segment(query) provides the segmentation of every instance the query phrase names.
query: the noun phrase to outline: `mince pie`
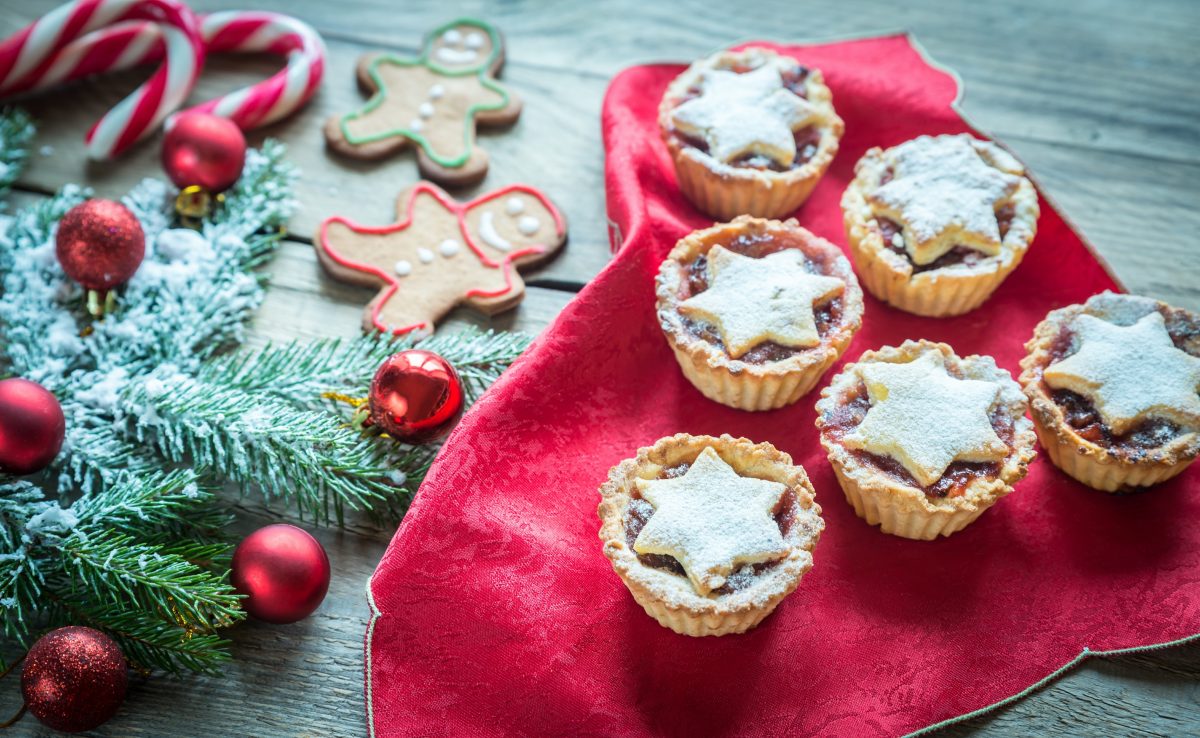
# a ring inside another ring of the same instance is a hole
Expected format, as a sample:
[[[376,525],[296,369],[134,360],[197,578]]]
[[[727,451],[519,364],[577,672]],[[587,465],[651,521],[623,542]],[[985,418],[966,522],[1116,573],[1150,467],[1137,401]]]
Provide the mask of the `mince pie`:
[[[873,148],[855,165],[856,176],[843,195],[842,206],[852,259],[868,292],[896,307],[921,316],[942,317],[963,314],[981,305],[1019,264],[1035,236],[1039,209],[1037,193],[1020,163],[996,144],[965,135],[922,136],[888,149]]]
[[[1161,482],[1182,472],[1200,453],[1200,315],[1143,297],[1105,292],[1082,303],[1050,312],[1027,344],[1028,355],[1022,360],[1021,382],[1031,402],[1032,415],[1039,439],[1056,466],[1086,485],[1108,492],[1133,490]]]
[[[850,364],[830,382],[816,405],[821,441],[847,498],[859,516],[888,533],[912,539],[931,540],[940,535],[947,536],[968,526],[1025,476],[1034,455],[1035,436],[1026,414],[1027,404],[1018,384],[988,356],[957,357],[948,345],[921,340],[865,352],[857,363]]]
[[[736,52],[724,51],[694,63],[669,85],[659,107],[659,127],[675,164],[679,188],[694,205],[712,217],[726,220],[742,214],[782,218],[794,212],[808,197],[835,157],[844,125],[832,107],[832,96],[819,70],[806,68],[791,58],[757,47]]]
[[[658,320],[686,377],[707,397],[723,404],[745,410],[766,410],[788,405],[812,389],[825,371],[842,355],[862,323],[862,294],[849,262],[838,248],[797,225],[794,219],[784,222],[742,216],[730,222],[692,233],[679,241],[661,265],[656,284]]]
[[[598,508],[604,552],[636,601],[662,625],[680,634],[699,636],[741,633],[759,624],[798,584],[801,576],[813,566],[813,551],[824,526],[806,471],[768,443],[755,444],[743,438],[678,435],[663,438],[614,467],[600,490],[602,500]]]

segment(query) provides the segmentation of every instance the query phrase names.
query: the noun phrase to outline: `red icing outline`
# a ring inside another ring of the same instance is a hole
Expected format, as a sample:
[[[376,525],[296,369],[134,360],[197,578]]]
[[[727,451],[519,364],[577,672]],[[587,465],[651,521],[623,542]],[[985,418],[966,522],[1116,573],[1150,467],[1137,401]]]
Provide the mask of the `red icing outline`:
[[[512,290],[512,260],[531,253],[545,253],[550,247],[543,245],[536,245],[511,252],[499,261],[492,260],[477,244],[467,227],[466,213],[473,208],[514,192],[519,192],[533,196],[549,211],[554,219],[557,236],[561,239],[565,233],[564,218],[547,196],[535,188],[526,185],[514,184],[482,195],[465,203],[460,203],[431,183],[421,180],[409,191],[404,208],[404,218],[396,223],[385,226],[363,226],[341,216],[332,216],[322,221],[319,228],[320,247],[336,264],[379,277],[386,285],[371,313],[372,325],[381,332],[400,335],[428,326],[423,322],[389,330],[379,319],[380,312],[399,288],[400,279],[390,272],[349,258],[336,251],[329,242],[327,233],[330,223],[341,223],[356,233],[371,235],[386,235],[406,230],[412,223],[416,198],[423,193],[431,194],[444,207],[455,214],[465,243],[485,266],[504,269],[504,289],[493,291],[469,289],[463,297],[498,297]]]

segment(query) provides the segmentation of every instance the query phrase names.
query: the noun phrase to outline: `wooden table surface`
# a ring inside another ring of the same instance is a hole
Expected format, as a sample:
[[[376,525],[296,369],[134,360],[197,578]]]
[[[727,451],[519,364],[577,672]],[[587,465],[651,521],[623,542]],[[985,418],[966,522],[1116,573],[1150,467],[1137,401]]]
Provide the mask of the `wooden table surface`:
[[[256,7],[285,10],[308,21],[324,35],[329,52],[325,87],[301,114],[250,136],[252,144],[269,135],[284,140],[304,173],[297,190],[302,206],[273,265],[271,289],[253,325],[253,341],[355,334],[371,291],[342,285],[326,278],[314,259],[310,237],[318,220],[337,212],[368,223],[390,223],[395,193],[418,177],[409,154],[375,164],[354,163],[325,153],[320,126],[327,115],[352,109],[362,101],[353,81],[354,59],[368,49],[415,53],[423,31],[462,13],[492,20],[509,41],[505,79],[527,102],[515,129],[481,137],[492,158],[490,176],[471,193],[516,181],[542,187],[561,203],[571,222],[571,242],[562,256],[528,278],[528,294],[520,309],[490,321],[461,311],[450,321],[538,332],[609,259],[605,222],[599,113],[607,80],[624,66],[653,61],[687,61],[741,39],[820,40],[910,29],[933,59],[958,71],[966,86],[964,110],[974,123],[1010,145],[1099,250],[1130,290],[1200,310],[1200,144],[1200,59],[1193,34],[1200,25],[1200,4],[1189,0],[1071,3],[1072,11],[1038,0],[1002,0],[951,7],[938,0],[743,3],[713,1],[548,3],[535,0],[458,4],[387,0],[194,0],[198,10]],[[356,520],[346,528],[317,531],[333,560],[334,578],[328,598],[313,618],[287,627],[247,623],[230,630],[236,659],[221,678],[157,678],[134,686],[121,713],[95,736],[350,736],[364,734],[362,641],[367,615],[363,587],[392,534]],[[1200,733],[1200,648],[1200,644],[1090,662],[1013,706],[945,730],[946,735],[1176,735]],[[42,128],[27,172],[16,188],[15,205],[43,197],[68,182],[87,182],[102,196],[118,197],[143,176],[160,176],[157,139],[144,144],[115,164],[84,165],[81,137],[91,123],[142,79],[137,72],[103,77],[27,101]],[[222,56],[211,59],[194,99],[203,99],[263,77],[279,66],[273,59]],[[57,4],[49,0],[6,0],[0,10],[0,35],[6,36]],[[290,515],[244,499],[236,536]],[[14,706],[11,680],[0,695],[0,713]],[[27,717],[17,735],[49,735]]]

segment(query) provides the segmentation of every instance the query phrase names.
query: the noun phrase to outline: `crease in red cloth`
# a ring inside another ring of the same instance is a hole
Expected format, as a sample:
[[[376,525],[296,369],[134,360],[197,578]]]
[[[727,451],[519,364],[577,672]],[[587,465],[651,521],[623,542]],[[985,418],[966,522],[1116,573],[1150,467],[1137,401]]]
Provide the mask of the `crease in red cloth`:
[[[633,67],[613,79],[602,108],[610,230],[621,246],[616,257],[464,419],[449,439],[368,586],[374,614],[367,640],[368,719],[373,736],[643,735],[896,735],[995,703],[1028,687],[1088,649],[1104,650],[1170,641],[1200,632],[1200,510],[1199,468],[1147,493],[1117,497],[1088,489],[1067,478],[1040,455],[1026,480],[969,528],[947,539],[924,543],[888,536],[854,516],[816,440],[812,393],[789,408],[755,415],[708,402],[684,379],[656,324],[652,282],[659,263],[679,236],[712,223],[684,202],[654,122],[659,96],[680,65]],[[694,640],[662,628],[637,606],[600,551],[596,491],[610,467],[662,436],[680,432],[739,435],[776,444],[808,469],[827,523],[812,570],[769,619],[746,635]],[[904,35],[779,49],[824,72],[847,128],[840,153],[798,218],[804,226],[844,247],[839,199],[857,160],[870,145],[891,146],[921,134],[971,131],[952,106],[958,90],[952,77],[929,66]],[[844,358],[912,337],[947,341],[961,354],[987,353],[1016,375],[1024,344],[1045,312],[1118,286],[1059,214],[1044,201],[1038,236],[1023,264],[982,309],[952,320],[920,319],[867,298],[865,323]]]

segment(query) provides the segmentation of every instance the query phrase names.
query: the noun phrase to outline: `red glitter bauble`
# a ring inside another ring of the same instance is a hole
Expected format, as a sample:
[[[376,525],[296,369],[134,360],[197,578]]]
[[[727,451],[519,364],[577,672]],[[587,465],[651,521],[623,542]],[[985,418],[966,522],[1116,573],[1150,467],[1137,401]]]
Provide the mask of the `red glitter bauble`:
[[[162,152],[162,164],[168,176],[177,187],[198,186],[213,194],[222,192],[234,184],[241,175],[245,159],[247,144],[242,131],[229,119],[206,113],[195,112],[179,115],[164,137]]]
[[[0,379],[0,471],[17,475],[29,474],[43,469],[56,457],[61,448],[65,433],[65,418],[60,404],[55,396],[37,383],[19,378]]]
[[[21,684],[24,700],[29,712],[47,726],[64,732],[80,732],[95,728],[112,718],[123,702],[127,687],[127,664],[119,646],[106,634],[88,627],[72,626],[57,629],[40,638],[28,652],[22,669]]]
[[[69,210],[60,221],[56,237],[56,255],[66,275],[88,290],[106,291],[125,283],[137,270],[145,256],[145,237],[140,223],[130,210],[120,203],[108,200],[94,199],[80,204]]]
[[[464,405],[461,381],[454,367],[442,357],[432,352],[416,349],[395,353],[382,363],[372,381],[368,398],[370,422],[398,440],[414,444],[428,442],[445,436],[461,416]]]
[[[244,610],[254,618],[272,623],[282,624],[295,622],[308,616],[321,604],[327,592],[330,580],[330,562],[322,545],[307,532],[295,526],[284,524],[274,524],[262,528],[247,536],[236,548],[231,565],[231,582],[239,593],[247,596],[240,601]]]

